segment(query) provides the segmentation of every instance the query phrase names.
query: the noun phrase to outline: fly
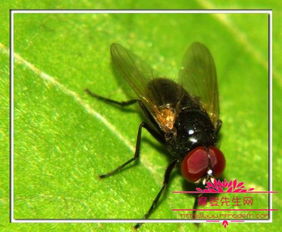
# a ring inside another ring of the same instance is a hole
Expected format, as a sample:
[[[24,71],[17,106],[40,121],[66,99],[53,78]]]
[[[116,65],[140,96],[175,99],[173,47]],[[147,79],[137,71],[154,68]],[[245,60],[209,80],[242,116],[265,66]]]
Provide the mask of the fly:
[[[111,56],[114,69],[120,74],[135,92],[136,98],[129,101],[120,102],[100,96],[87,89],[85,90],[89,95],[105,102],[123,107],[137,103],[140,107],[144,119],[139,126],[136,143],[135,153],[133,157],[112,171],[105,174],[100,175],[100,178],[105,178],[116,174],[126,166],[140,158],[141,135],[143,127],[156,138],[166,149],[170,156],[171,160],[165,171],[162,188],[156,196],[147,212],[144,216],[144,219],[148,219],[156,207],[160,198],[167,188],[170,178],[171,173],[175,168],[179,168],[183,177],[189,182],[197,184],[203,184],[221,176],[225,167],[225,159],[223,154],[216,146],[219,136],[219,131],[222,123],[219,117],[219,103],[217,81],[215,64],[211,54],[207,47],[201,43],[195,41],[187,50],[183,58],[182,66],[179,72],[178,82],[159,76],[142,60],[137,56],[119,44],[115,43],[111,45]],[[140,227],[142,223],[135,224],[136,229]]]

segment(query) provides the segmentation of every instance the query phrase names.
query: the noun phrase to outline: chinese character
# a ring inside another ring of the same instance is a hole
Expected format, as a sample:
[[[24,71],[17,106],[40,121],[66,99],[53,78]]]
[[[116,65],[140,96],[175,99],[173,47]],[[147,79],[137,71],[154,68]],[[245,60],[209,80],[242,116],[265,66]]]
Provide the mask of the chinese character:
[[[253,198],[251,197],[244,197],[243,202],[244,205],[252,205],[253,203]]]
[[[210,204],[210,206],[219,206],[218,203],[218,197],[211,197],[209,198]]]
[[[241,204],[240,205],[241,201],[241,197],[240,199],[237,195],[236,197],[232,197],[232,204],[233,202],[232,206],[240,206]]]
[[[201,196],[202,197],[198,197],[198,206],[205,206],[207,203],[207,197]]]
[[[220,203],[221,201],[221,205],[222,207],[225,203],[226,206],[229,206],[230,201],[228,197],[221,197]]]

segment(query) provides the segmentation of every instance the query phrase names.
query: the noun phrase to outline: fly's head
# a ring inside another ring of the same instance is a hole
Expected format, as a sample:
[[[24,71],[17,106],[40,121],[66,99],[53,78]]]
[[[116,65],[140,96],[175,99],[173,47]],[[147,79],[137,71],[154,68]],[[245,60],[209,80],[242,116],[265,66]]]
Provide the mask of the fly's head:
[[[200,146],[195,148],[188,152],[184,158],[181,163],[181,172],[184,178],[188,181],[194,183],[201,183],[205,186],[206,182],[213,181],[213,179],[221,176],[224,170],[225,166],[225,159],[223,153],[217,148],[213,146],[208,147]]]

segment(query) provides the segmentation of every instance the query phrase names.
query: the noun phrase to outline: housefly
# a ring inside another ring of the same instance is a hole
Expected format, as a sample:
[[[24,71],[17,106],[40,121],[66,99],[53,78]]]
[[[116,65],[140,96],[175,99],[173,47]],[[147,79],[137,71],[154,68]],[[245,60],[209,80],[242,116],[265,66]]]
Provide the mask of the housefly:
[[[139,159],[140,155],[141,134],[143,127],[154,136],[166,149],[170,156],[171,160],[164,174],[163,185],[153,201],[151,206],[143,218],[147,220],[156,207],[160,198],[167,188],[172,171],[176,168],[179,168],[182,175],[187,181],[197,184],[204,184],[208,181],[213,181],[213,178],[218,178],[223,172],[225,165],[225,159],[223,154],[216,146],[218,140],[220,127],[222,123],[219,117],[219,103],[217,81],[215,64],[211,54],[205,45],[196,41],[187,50],[184,56],[181,68],[179,72],[178,82],[162,77],[158,76],[155,71],[137,56],[119,44],[113,43],[110,48],[113,67],[135,92],[136,98],[129,101],[120,102],[100,96],[86,89],[88,94],[107,103],[114,104],[123,107],[136,103],[139,104],[144,119],[139,126],[137,136],[135,153],[133,157],[112,171],[105,174],[100,175],[100,178],[105,178],[115,174],[131,163]],[[136,224],[135,228],[139,228],[142,224]]]

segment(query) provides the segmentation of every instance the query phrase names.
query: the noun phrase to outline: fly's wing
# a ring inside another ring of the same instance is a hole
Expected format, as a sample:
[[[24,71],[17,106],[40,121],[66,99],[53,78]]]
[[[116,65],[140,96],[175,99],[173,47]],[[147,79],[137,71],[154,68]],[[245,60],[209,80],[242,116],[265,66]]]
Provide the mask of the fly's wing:
[[[114,68],[127,82],[134,91],[161,128],[165,131],[172,128],[175,117],[173,108],[167,108],[165,109],[160,106],[168,105],[176,102],[168,102],[171,101],[176,101],[177,97],[167,97],[168,93],[176,95],[178,91],[174,91],[178,89],[178,85],[174,82],[163,78],[158,78],[154,70],[149,67],[146,63],[137,56],[122,46],[115,43],[111,45],[111,51],[112,61]],[[169,90],[173,89],[173,91],[167,91]]]
[[[111,46],[111,51],[112,63],[114,67],[115,71],[117,71],[127,82],[141,100],[145,101],[149,101],[147,94],[147,85],[154,77],[154,72],[147,64],[134,54],[119,44],[113,43]]]
[[[184,88],[187,91],[194,97],[199,100],[202,107],[209,115],[216,129],[219,120],[219,105],[218,90],[216,72],[215,64],[212,56],[208,48],[199,42],[194,42],[188,49],[185,54],[183,58],[182,66],[179,73],[179,82]]]

